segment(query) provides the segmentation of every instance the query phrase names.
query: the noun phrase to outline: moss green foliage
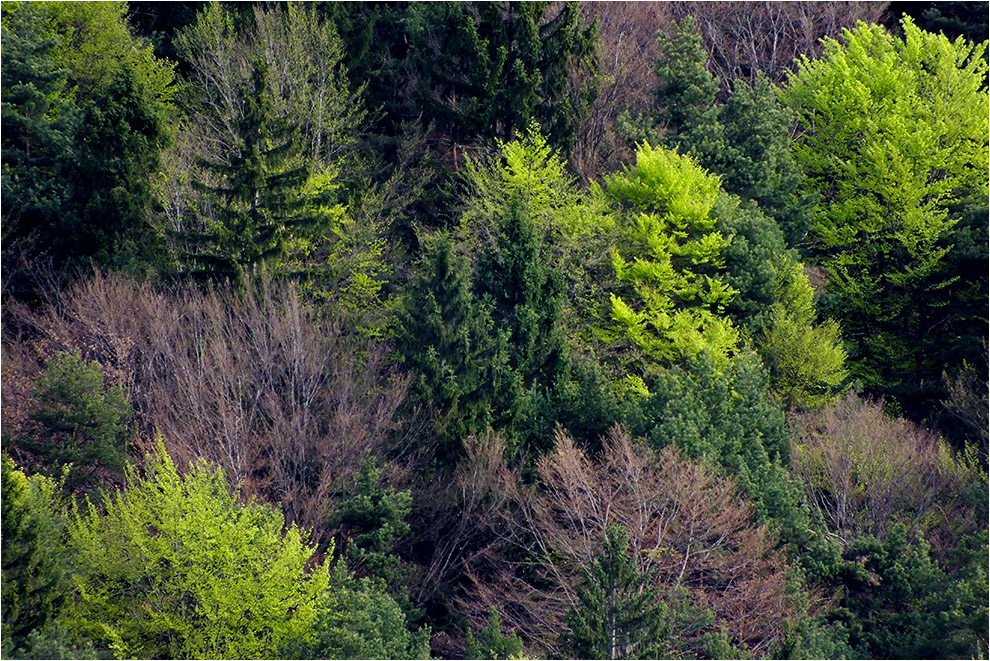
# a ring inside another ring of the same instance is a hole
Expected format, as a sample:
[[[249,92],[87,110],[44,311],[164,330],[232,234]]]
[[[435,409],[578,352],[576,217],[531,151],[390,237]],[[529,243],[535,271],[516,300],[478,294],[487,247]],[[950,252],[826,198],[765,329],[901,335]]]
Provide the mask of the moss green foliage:
[[[468,263],[454,253],[449,237],[439,236],[428,248],[415,280],[409,288],[405,302],[397,314],[396,346],[406,366],[414,372],[413,398],[434,409],[441,456],[459,453],[461,438],[484,431],[494,418],[493,399],[505,391],[501,380],[507,376],[506,340],[495,331],[489,306],[475,300],[470,289]],[[519,386],[510,382],[507,387]]]
[[[168,116],[173,87],[173,65],[155,58],[150,45],[133,36],[125,23],[123,3],[14,3],[4,7],[4,31],[13,47],[4,53],[4,135],[4,191],[4,234],[32,256],[47,252],[58,267],[92,258],[103,265],[142,271],[159,263],[161,257],[155,234],[150,230],[151,180],[159,168],[159,156],[169,139]]]
[[[402,580],[407,578],[411,567],[393,552],[396,543],[410,532],[410,527],[405,521],[411,510],[412,497],[410,493],[380,486],[381,470],[374,459],[369,458],[363,464],[357,477],[357,487],[355,495],[342,503],[333,517],[343,528],[342,541],[338,546],[342,557],[350,568],[362,574],[382,580],[389,594],[410,614],[416,613]]]
[[[644,359],[637,367],[640,373],[649,374],[659,366],[707,351],[719,366],[724,366],[739,343],[738,331],[728,318],[720,314],[736,293],[718,274],[717,269],[723,266],[728,239],[716,230],[711,211],[718,196],[719,180],[698,167],[690,158],[671,151],[643,144],[638,151],[636,166],[607,179],[607,191],[620,214],[618,243],[612,253],[613,267],[622,288],[611,296],[612,324],[603,329],[603,337],[611,341],[627,341],[642,352]]]
[[[849,559],[851,576],[846,581],[849,591],[836,617],[843,618],[850,632],[850,640],[857,654],[874,657],[884,653],[896,658],[964,658],[985,654],[987,647],[985,635],[988,614],[987,539],[986,532],[964,539],[957,550],[955,572],[949,573],[932,557],[929,544],[922,539],[911,538],[904,525],[897,525],[885,539],[863,538],[850,545],[845,555]]]
[[[522,641],[516,633],[505,634],[498,612],[494,608],[490,610],[486,626],[476,634],[469,630],[466,637],[464,659],[520,659],[524,657],[524,650]]]
[[[301,659],[429,659],[429,627],[423,627],[413,632],[408,629],[405,615],[399,606],[387,593],[387,585],[380,579],[356,578],[348,572],[343,563],[338,563],[331,575],[330,587],[319,599],[317,617],[306,637],[291,641],[280,651],[278,658]]]
[[[987,658],[987,323],[988,149],[987,46],[951,37],[978,34],[979,14],[957,2],[911,8],[897,29],[894,12],[812,45],[803,28],[814,12],[796,3],[769,3],[754,14],[629,3],[38,3],[0,6],[3,430],[3,478],[2,656],[14,658],[389,658],[652,657]],[[780,88],[748,66],[774,68],[804,41],[805,54]],[[829,25],[884,11],[866,2],[825,9]],[[272,315],[249,292],[298,292]],[[141,462],[127,466],[158,426],[172,429]],[[865,406],[852,390],[883,399]]]
[[[273,656],[283,641],[304,636],[316,618],[319,598],[330,581],[327,564],[310,564],[314,549],[307,544],[305,534],[293,525],[286,529],[282,515],[269,507],[254,503],[241,504],[222,473],[201,460],[181,475],[160,442],[155,454],[148,457],[144,475],[131,471],[125,492],[107,495],[100,509],[92,504],[74,516],[71,533],[79,564],[75,580],[77,596],[69,608],[70,628],[95,640],[119,657],[168,657],[263,658]]]
[[[77,353],[60,353],[48,362],[45,372],[36,382],[33,391],[35,401],[29,412],[29,422],[24,433],[14,439],[15,444],[39,456],[42,468],[49,476],[58,477],[66,464],[70,464],[65,479],[65,486],[70,489],[93,485],[102,470],[121,477],[128,457],[127,443],[130,437],[133,411],[120,386],[107,386],[101,365],[85,360]]]
[[[979,46],[922,31],[906,18],[903,39],[892,36],[879,27],[864,25],[843,34],[843,42],[828,40],[823,58],[803,61],[781,97],[798,114],[803,132],[794,152],[820,200],[813,219],[814,254],[828,270],[829,310],[840,319],[852,344],[853,373],[872,389],[909,397],[917,395],[926,370],[922,339],[933,325],[929,310],[939,306],[931,299],[946,300],[956,274],[946,270],[959,218],[950,213],[950,205],[974,190],[986,195],[988,146],[985,44]]]
[[[652,584],[653,577],[640,571],[630,552],[628,534],[622,527],[615,526],[608,528],[602,548],[584,571],[584,582],[578,592],[578,604],[567,614],[568,631],[565,636],[569,650],[577,659],[618,659],[655,658],[664,647],[668,633],[666,606],[661,599],[659,590]]]

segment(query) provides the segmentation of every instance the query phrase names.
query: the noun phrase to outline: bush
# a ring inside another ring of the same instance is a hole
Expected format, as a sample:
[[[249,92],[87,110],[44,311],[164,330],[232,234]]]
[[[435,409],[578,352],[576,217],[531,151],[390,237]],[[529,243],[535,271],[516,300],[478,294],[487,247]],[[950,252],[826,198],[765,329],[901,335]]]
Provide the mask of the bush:
[[[65,464],[72,464],[66,479],[66,487],[73,488],[93,481],[102,468],[117,476],[121,475],[127,460],[127,441],[131,432],[130,423],[133,412],[120,386],[106,386],[101,365],[84,360],[77,351],[60,353],[48,362],[45,372],[34,386],[35,405],[30,409],[27,432],[16,440],[16,444],[40,456],[43,470],[50,475],[58,475]]]

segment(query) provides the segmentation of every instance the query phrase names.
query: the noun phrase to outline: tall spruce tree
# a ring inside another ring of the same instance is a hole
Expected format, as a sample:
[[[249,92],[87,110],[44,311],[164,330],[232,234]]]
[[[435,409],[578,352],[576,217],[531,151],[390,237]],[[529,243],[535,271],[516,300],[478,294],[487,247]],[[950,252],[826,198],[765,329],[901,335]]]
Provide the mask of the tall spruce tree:
[[[607,529],[602,549],[584,571],[584,583],[578,592],[578,603],[567,615],[568,630],[564,637],[576,659],[626,659],[657,658],[663,649],[669,628],[666,620],[667,610],[650,574],[640,572],[630,552],[628,532],[620,526],[612,526]]]
[[[305,189],[312,165],[303,154],[306,145],[299,128],[277,117],[273,111],[269,95],[265,94],[267,66],[259,60],[255,60],[251,88],[241,90],[241,102],[244,108],[243,116],[236,122],[238,146],[230,162],[201,160],[200,164],[215,177],[215,183],[199,183],[198,188],[206,195],[209,207],[196,228],[186,233],[185,237],[191,248],[187,255],[193,276],[235,280],[241,273],[256,274],[263,265],[274,264],[285,255],[287,246],[294,237],[318,234],[327,215],[328,191],[312,193]]]
[[[561,278],[552,268],[534,222],[527,214],[520,199],[514,195],[508,202],[499,219],[494,243],[481,252],[476,276],[477,288],[481,297],[492,304],[494,322],[507,336],[509,364],[525,390],[524,401],[503,401],[503,407],[508,413],[518,409],[518,418],[522,427],[519,440],[530,450],[550,440],[555,413],[557,390],[569,372],[567,350],[560,326],[563,286]]]
[[[496,330],[489,305],[477,301],[472,293],[467,261],[455,255],[450,237],[442,235],[433,239],[420,266],[420,272],[408,290],[404,305],[398,311],[396,346],[405,363],[417,376],[412,391],[415,400],[434,409],[436,426],[441,443],[436,455],[441,462],[460,454],[462,438],[485,431],[499,412],[495,397],[512,400],[519,396],[521,385],[508,366],[506,334]],[[514,422],[503,419],[503,424]]]

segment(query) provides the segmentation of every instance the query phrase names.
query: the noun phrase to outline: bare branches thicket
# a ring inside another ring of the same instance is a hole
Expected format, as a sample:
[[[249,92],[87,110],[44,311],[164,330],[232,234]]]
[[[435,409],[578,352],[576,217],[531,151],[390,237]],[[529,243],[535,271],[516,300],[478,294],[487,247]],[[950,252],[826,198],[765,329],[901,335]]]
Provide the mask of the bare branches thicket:
[[[597,54],[599,66],[597,94],[586,119],[578,129],[568,158],[572,166],[585,182],[617,169],[632,158],[632,152],[615,130],[616,119],[623,110],[630,109],[635,112],[646,112],[652,104],[657,78],[652,64],[660,55],[656,32],[670,22],[670,8],[667,2],[587,2],[581,5],[584,18],[589,21],[598,18],[599,41]]]
[[[578,129],[569,157],[572,166],[585,182],[618,169],[634,155],[614,127],[621,112],[646,113],[652,108],[658,82],[653,65],[660,55],[657,37],[658,31],[667,31],[673,22],[692,15],[709,56],[708,70],[719,79],[723,96],[731,90],[732,83],[736,78],[752,81],[760,71],[775,83],[783,82],[798,56],[817,57],[822,51],[821,38],[826,37],[839,38],[843,28],[854,28],[858,21],[878,22],[886,9],[887,2],[588,2],[581,5],[586,21],[598,17],[600,39],[598,57],[600,74],[598,79],[597,96],[586,119]]]
[[[460,606],[476,621],[495,606],[507,628],[538,644],[544,652],[555,653],[566,612],[574,606],[582,568],[590,562],[609,525],[620,524],[628,530],[631,550],[643,571],[654,571],[666,595],[685,591],[699,608],[714,611],[713,628],[724,628],[734,643],[758,655],[780,638],[782,624],[794,611],[787,597],[787,567],[766,527],[752,524],[752,508],[740,500],[735,482],[718,477],[713,470],[679,456],[673,447],[657,454],[635,445],[627,433],[615,428],[607,440],[601,459],[590,459],[565,433],[558,431],[555,450],[538,462],[539,487],[533,491],[513,485],[502,488],[512,505],[501,509],[502,520],[495,524],[504,546],[498,564],[480,555],[464,561],[472,587]]]
[[[384,347],[364,338],[348,335],[331,322],[319,321],[308,311],[293,288],[271,285],[257,291],[245,284],[239,289],[182,289],[166,293],[119,277],[96,274],[62,295],[58,305],[33,321],[38,338],[34,351],[41,356],[78,348],[86,358],[101,362],[110,382],[124,386],[139,415],[145,444],[159,431],[171,456],[181,464],[201,456],[221,466],[246,494],[282,506],[288,519],[316,530],[318,541],[326,541],[325,519],[335,497],[347,492],[364,458],[370,453],[384,453],[396,423],[396,410],[404,401],[408,380],[389,366]]]
[[[810,504],[821,512],[831,532],[842,542],[850,541],[861,534],[884,537],[895,524],[904,522],[913,532],[928,533],[938,546],[939,539],[955,537],[952,527],[968,518],[957,509],[966,507],[959,501],[958,492],[964,485],[978,479],[979,467],[956,455],[940,437],[908,420],[887,416],[882,402],[863,401],[851,393],[834,407],[823,412],[806,414],[799,420],[804,432],[791,448],[792,466],[804,482]]]
[[[753,80],[759,71],[775,83],[783,82],[794,65],[795,59],[803,55],[814,60],[822,51],[821,39],[825,37],[838,38],[844,28],[855,28],[859,21],[878,23],[886,10],[887,2],[838,1],[826,2],[765,2],[695,2],[671,3],[671,14],[677,20],[692,15],[709,55],[708,70],[719,78],[723,91],[728,91],[735,79]]]

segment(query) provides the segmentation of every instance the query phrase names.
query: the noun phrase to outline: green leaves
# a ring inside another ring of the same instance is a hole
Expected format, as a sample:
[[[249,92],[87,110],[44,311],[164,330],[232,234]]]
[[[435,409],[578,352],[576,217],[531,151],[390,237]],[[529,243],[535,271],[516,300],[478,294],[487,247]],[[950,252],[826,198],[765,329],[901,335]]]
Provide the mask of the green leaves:
[[[949,214],[950,205],[971,190],[986,191],[988,147],[985,44],[978,46],[921,31],[907,18],[903,19],[904,40],[888,35],[881,27],[865,25],[844,33],[842,44],[830,39],[821,60],[803,60],[781,97],[797,113],[802,130],[794,152],[820,200],[814,215],[814,252],[828,271],[833,311],[840,317],[850,339],[855,340],[855,373],[871,387],[910,391],[909,381],[919,370],[918,358],[909,347],[928,331],[927,313],[919,308],[928,295],[947,286],[954,277],[946,271],[946,257],[952,247],[957,219]]]
[[[252,503],[241,505],[231,493],[223,474],[202,461],[191,466],[188,474],[181,475],[160,443],[155,455],[149,457],[144,477],[130,472],[126,492],[106,496],[103,513],[92,504],[72,522],[72,540],[78,553],[79,571],[76,577],[77,599],[70,609],[71,627],[101,642],[121,657],[155,657],[270,658],[283,640],[304,635],[316,616],[317,598],[330,582],[328,565],[309,566],[314,549],[306,543],[305,534],[293,525],[285,530],[282,516],[273,509]]]
[[[657,364],[667,364],[707,349],[719,364],[724,364],[739,342],[739,337],[730,320],[718,314],[737,292],[721,280],[716,269],[724,264],[722,255],[730,242],[714,229],[716,220],[710,215],[719,192],[719,180],[702,170],[689,157],[645,144],[638,149],[636,167],[606,179],[608,196],[622,215],[616,230],[619,239],[611,254],[617,280],[626,286],[610,296],[613,326],[605,328],[603,337],[610,339],[626,338],[643,353],[648,362],[641,367],[649,374]]]
[[[105,386],[103,370],[98,363],[83,360],[78,353],[61,353],[48,362],[44,375],[36,382],[33,392],[36,401],[29,412],[30,421],[26,433],[14,439],[15,444],[41,457],[43,470],[53,477],[60,476],[66,463],[71,465],[66,476],[66,487],[72,490],[84,485],[93,486],[102,476],[100,470],[109,471],[111,476],[121,476],[128,457],[127,446],[132,429],[131,422],[133,411],[120,386]]]

